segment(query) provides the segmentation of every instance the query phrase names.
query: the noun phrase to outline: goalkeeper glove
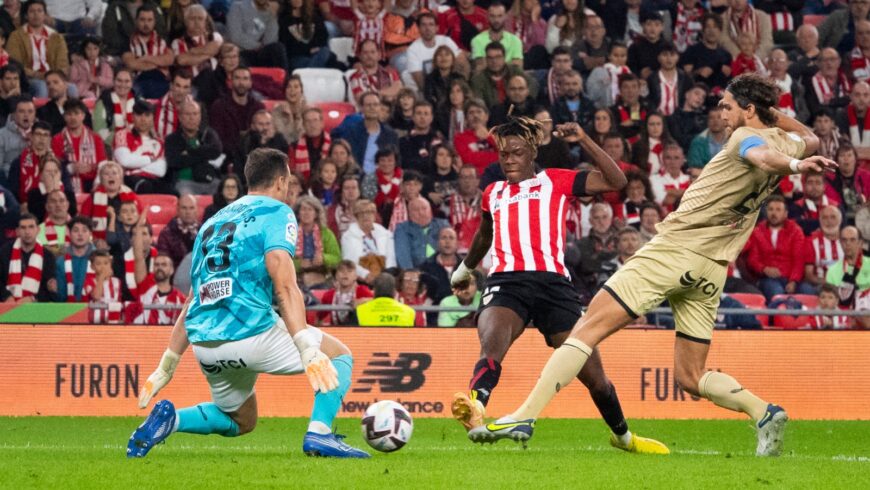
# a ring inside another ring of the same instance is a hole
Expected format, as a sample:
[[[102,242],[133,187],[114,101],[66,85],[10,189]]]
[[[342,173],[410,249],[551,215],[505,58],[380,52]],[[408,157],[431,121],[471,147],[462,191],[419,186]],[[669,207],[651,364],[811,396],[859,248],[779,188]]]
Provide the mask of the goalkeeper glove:
[[[180,360],[180,356],[169,349],[166,349],[157,368],[148,378],[144,386],[139,395],[139,408],[145,408],[153,397],[170,381]]]
[[[472,276],[472,269],[469,269],[463,261],[461,261],[454,271],[451,277],[451,286],[455,288],[463,288],[467,286]]]
[[[321,351],[312,331],[306,328],[292,337],[295,344],[300,354],[303,366],[306,374],[314,390],[324,393],[334,390],[338,387],[338,375],[336,370],[330,359]]]

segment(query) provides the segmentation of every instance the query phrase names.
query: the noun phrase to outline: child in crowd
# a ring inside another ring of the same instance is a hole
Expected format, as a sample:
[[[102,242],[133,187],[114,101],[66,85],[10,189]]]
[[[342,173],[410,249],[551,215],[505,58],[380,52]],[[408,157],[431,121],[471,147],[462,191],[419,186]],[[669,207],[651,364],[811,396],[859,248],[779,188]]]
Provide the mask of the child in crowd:
[[[810,326],[814,329],[846,329],[852,327],[852,318],[841,315],[822,315],[810,317]],[[839,310],[839,300],[837,287],[830,284],[824,284],[820,286],[818,297],[818,309],[823,310]]]
[[[327,159],[323,159],[320,163],[314,176],[309,192],[310,195],[320,200],[324,206],[328,206],[332,204],[335,194],[339,187],[338,180],[338,167],[334,161]]]
[[[121,313],[123,305],[121,301],[122,291],[122,285],[120,279],[113,276],[112,263],[112,256],[107,250],[96,250],[91,254],[90,259],[94,274],[87,277],[84,286],[84,296],[88,297],[92,302],[105,304],[104,307],[89,308],[89,321],[96,324],[115,323],[121,323]]]
[[[761,58],[755,54],[757,45],[755,37],[751,32],[741,32],[738,36],[737,42],[740,52],[734,59],[731,64],[732,74],[732,78],[744,73],[755,72],[763,76],[767,76],[768,72]]]

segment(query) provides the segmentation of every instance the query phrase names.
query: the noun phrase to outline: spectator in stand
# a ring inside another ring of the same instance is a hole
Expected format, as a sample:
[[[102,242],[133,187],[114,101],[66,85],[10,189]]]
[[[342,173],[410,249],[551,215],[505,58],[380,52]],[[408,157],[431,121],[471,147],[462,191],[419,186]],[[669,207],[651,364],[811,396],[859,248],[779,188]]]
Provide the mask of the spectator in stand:
[[[43,222],[39,226],[37,241],[56,256],[60,253],[65,244],[69,242],[69,236],[67,227],[71,217],[69,211],[69,202],[63,192],[58,189],[49,193],[46,206],[47,214]]]
[[[607,203],[596,203],[591,206],[590,221],[591,229],[588,236],[576,242],[568,243],[566,247],[566,265],[572,268],[572,274],[575,286],[581,294],[581,300],[587,305],[599,287],[597,275],[602,263],[611,259],[615,256],[616,252],[618,228],[613,224],[613,211]]]
[[[412,120],[413,119],[414,126],[408,134],[399,139],[400,160],[403,170],[414,170],[423,174],[429,165],[431,152],[435,146],[442,144],[444,136],[432,127],[433,117],[433,105],[427,101],[417,101],[414,105]]]
[[[442,84],[445,90],[450,73],[467,75],[470,69],[466,55],[459,48],[452,39],[446,36],[437,34],[438,30],[436,15],[430,12],[422,12],[417,17],[417,25],[421,36],[409,46],[407,52],[407,65],[406,69],[411,79],[405,79],[405,83],[411,87],[411,80],[421,92],[425,86],[424,80],[430,73],[443,68],[434,66],[433,59],[440,48],[445,47],[453,57],[450,69],[440,76],[445,80]]]
[[[407,47],[418,39],[420,35],[416,18],[420,8],[424,8],[415,0],[392,0],[387,8],[388,12],[385,16],[383,22],[384,27],[383,38],[385,50],[385,57],[398,72],[403,73],[407,71]]]
[[[316,68],[325,67],[330,58],[331,53],[327,46],[328,38],[328,31],[321,12],[315,9],[315,0],[289,0],[281,5],[278,17],[278,37],[280,42],[284,47],[289,64],[287,69],[291,71],[300,68]],[[327,2],[316,2],[322,5],[329,3]]]
[[[355,308],[368,301],[374,297],[372,290],[367,286],[357,282],[356,264],[348,260],[342,260],[337,267],[334,287],[326,291],[321,300],[321,304],[336,306],[349,306],[355,309],[349,310],[338,310],[318,312],[319,325],[331,325],[354,326],[358,325]]]
[[[251,93],[252,84],[250,68],[238,67],[232,73],[232,92],[231,97],[218,99],[209,109],[209,117],[210,125],[218,135],[228,159],[232,159],[236,165],[242,165],[242,161],[238,160],[241,146],[241,133],[250,127],[253,116],[256,112],[265,109],[263,103],[253,97]]]
[[[38,222],[33,215],[26,213],[19,216],[15,242],[6,242],[0,249],[0,301],[18,304],[33,302],[52,302],[58,286],[55,269],[56,263],[54,255],[37,242]]]
[[[194,4],[194,0],[175,0],[170,2],[165,18],[166,30],[166,38],[171,40],[183,36],[185,32],[185,26],[184,13],[190,5]],[[207,26],[213,29],[213,22],[207,19]]]
[[[12,192],[0,185],[0,247],[8,241],[7,237],[13,236],[18,224],[18,219],[21,212],[21,208],[18,201]]]
[[[235,168],[236,171],[243,173],[244,166],[247,160],[247,156],[254,150],[258,148],[270,148],[275,149],[284,153],[288,153],[289,147],[288,143],[282,134],[276,132],[273,122],[272,115],[266,109],[255,112],[251,120],[251,126],[247,131],[243,133],[240,153],[235,160],[240,163]]]
[[[279,27],[276,13],[270,5],[270,0],[244,0],[233,2],[227,15],[227,39],[241,48],[241,55],[244,62],[249,66],[262,66],[277,67],[286,70],[288,66],[286,49],[284,45],[279,42]]]
[[[290,148],[289,163],[291,170],[302,175],[307,183],[310,178],[312,169],[316,169],[321,160],[327,156],[331,146],[332,138],[324,129],[323,114],[321,109],[316,107],[310,107],[304,110],[302,117],[304,132]]]
[[[617,239],[616,254],[606,260],[600,261],[598,270],[594,274],[593,278],[597,283],[594,287],[600,289],[613,274],[624,266],[625,263],[639,250],[643,243],[641,235],[639,231],[633,227],[627,227],[620,229],[617,233]]]
[[[502,63],[509,63],[519,69],[523,68],[523,47],[522,42],[517,36],[506,29],[507,13],[505,6],[497,1],[493,1],[487,11],[487,17],[489,24],[489,29],[481,32],[474,37],[471,42],[471,52],[474,63],[474,72],[483,71],[485,63],[490,71],[495,71],[490,68],[490,56],[499,57]],[[495,43],[503,47],[500,56],[491,50]]]
[[[71,219],[68,224],[69,230],[69,240],[63,248],[62,253],[56,255],[55,275],[58,286],[57,293],[57,302],[79,302],[84,300],[83,288],[89,275],[93,276],[94,272],[90,264],[90,256],[96,249],[92,242],[91,223],[89,219],[83,216],[78,216]]]
[[[361,199],[354,204],[353,210],[356,221],[351,223],[341,239],[342,258],[356,264],[356,271],[361,281],[367,284],[372,284],[377,276],[385,269],[396,266],[395,252],[393,234],[388,230],[376,222],[377,208],[372,201]]]
[[[457,0],[455,5],[440,15],[439,33],[450,37],[461,50],[470,51],[473,38],[489,27],[488,12],[475,4],[474,0]]]
[[[339,139],[331,142],[328,156],[337,166],[339,179],[348,176],[360,177],[362,172],[355,160],[354,161],[351,145],[345,140]]]
[[[595,15],[588,15],[583,3],[577,0],[562,1],[560,10],[554,15],[550,16],[547,21],[546,42],[545,47],[551,55],[556,47],[563,47],[570,50],[583,44],[584,38],[591,33],[588,26],[591,19]],[[605,32],[602,20],[598,18],[596,25],[601,27],[600,31]],[[596,38],[603,41],[603,35],[599,36],[596,28]]]
[[[116,130],[132,128],[133,123],[133,106],[136,100],[136,96],[132,90],[133,83],[132,72],[128,69],[122,67],[115,71],[112,90],[106,90],[101,93],[93,112],[93,129],[105,143],[113,143]]]
[[[571,122],[576,122],[582,127],[586,128],[591,126],[594,118],[595,106],[593,102],[583,94],[582,87],[582,78],[579,72],[571,70],[561,76],[560,87],[560,95],[553,106],[552,124],[555,125]]]
[[[134,120],[132,129],[121,129],[115,132],[113,157],[125,170],[125,184],[138,194],[173,193],[173,188],[165,184],[164,176],[167,172],[167,164],[164,152],[164,142],[155,136],[154,123],[154,107],[146,101],[141,99],[136,101],[133,107]]]
[[[772,194],[766,201],[766,220],[756,226],[745,248],[747,252],[747,264],[751,272],[759,277],[759,286],[769,303],[775,295],[798,293],[814,294],[814,290],[802,282],[804,271],[803,245],[805,237],[800,227],[793,221],[788,219],[785,198]]]
[[[302,133],[303,129],[303,113],[307,106],[304,96],[302,78],[298,75],[290,75],[285,82],[284,94],[285,98],[280,102],[276,104],[272,111],[273,123],[277,132],[283,135],[288,144],[296,141]]]
[[[780,89],[781,93],[778,108],[787,115],[798,118],[798,120],[805,121],[809,119],[810,114],[805,101],[804,86],[800,84],[798,79],[793,79],[788,72],[789,64],[788,58],[784,50],[778,48],[771,51],[768,63],[768,67],[770,71],[770,77]]]
[[[178,128],[179,122],[179,111],[181,106],[187,99],[191,97],[191,73],[187,70],[180,69],[175,71],[172,75],[169,91],[164,95],[156,105],[155,114],[155,125],[157,132],[157,137],[165,140]]]
[[[114,222],[114,215],[120,215],[121,203],[128,202],[138,203],[136,194],[130,189],[123,185],[123,169],[117,162],[105,161],[100,164],[99,171],[99,183],[90,195],[82,204],[80,215],[91,218],[93,235],[95,240],[105,240],[109,221]],[[110,214],[108,208],[112,209]]]
[[[836,330],[853,328],[855,323],[852,317],[841,315],[824,315],[822,316],[813,316],[810,320],[810,326],[814,329],[832,329]],[[818,299],[818,309],[825,310],[839,310],[839,303],[838,288],[824,282],[819,288]]]
[[[220,175],[218,170],[224,161],[223,148],[220,137],[212,128],[202,125],[202,113],[199,103],[191,99],[185,101],[180,108],[180,126],[166,138],[165,145],[166,160],[169,171],[166,176],[165,183],[173,186],[178,193],[209,194],[214,193],[218,187]]]
[[[143,216],[139,212],[138,205],[133,201],[125,201],[121,203],[119,211],[116,213],[113,207],[107,208],[107,216],[108,226],[103,243],[98,243],[100,248],[108,248],[112,254],[116,259],[120,258],[131,245],[134,228]]]
[[[640,233],[641,245],[644,245],[654,238],[657,233],[656,225],[661,221],[662,211],[658,205],[652,202],[647,202],[642,205],[639,212],[640,218],[640,224],[638,229]]]
[[[14,159],[9,168],[8,179],[8,188],[14,192],[19,202],[24,203],[26,207],[28,203],[28,196],[31,191],[40,187],[40,174],[42,163],[49,154],[51,159],[56,161],[56,157],[51,153],[51,135],[49,125],[41,121],[36,121],[30,131],[29,145],[21,151],[20,156]],[[29,209],[27,210],[36,215],[39,220],[44,218],[44,206],[38,214]],[[57,177],[57,185],[63,187],[61,173]],[[46,189],[45,193],[54,189],[53,185],[51,189]],[[45,203],[44,198],[41,204]]]
[[[609,135],[614,133],[617,129],[614,121],[612,112],[606,108],[598,108],[593,115],[593,122],[588,132],[590,136],[597,144],[603,148],[605,139]],[[621,152],[619,158],[615,161],[624,160],[624,156]]]
[[[585,15],[585,35],[576,43],[571,48],[570,55],[573,61],[573,68],[578,71],[584,76],[589,76],[593,70],[604,65],[608,60],[608,56],[611,46],[611,40],[608,36],[602,18],[596,15]],[[558,47],[552,51],[555,58]]]
[[[26,23],[11,33],[8,40],[7,47],[10,58],[20,63],[23,67],[29,83],[31,93],[36,97],[44,97],[48,96],[45,77],[50,70],[55,70],[66,74],[69,69],[69,63],[67,45],[63,36],[46,24],[46,5],[44,0],[30,0],[26,5],[25,17]]]
[[[184,20],[185,30],[183,35],[174,39],[170,45],[176,56],[175,65],[191,70],[195,85],[199,86],[200,82],[199,74],[211,71],[217,67],[217,58],[223,39],[219,33],[213,32],[209,25],[209,17],[204,7],[195,3],[184,9]]]
[[[414,170],[403,171],[402,180],[398,196],[391,201],[388,201],[382,204],[379,209],[382,223],[388,223],[388,229],[394,233],[398,225],[408,220],[408,210],[410,202],[422,196],[423,182],[422,174]]]
[[[701,34],[703,27],[703,21],[705,13],[705,9],[698,0],[678,0],[670,10],[670,16],[673,21],[673,42],[680,53],[684,52],[690,47],[700,42]]]
[[[562,93],[560,88],[563,81],[563,77],[567,76],[572,70],[571,65],[571,55],[569,49],[564,47],[560,46],[552,53],[550,67],[542,80],[543,84],[538,93],[537,101],[546,106],[550,106],[554,105]],[[540,78],[540,71],[535,77]],[[581,87],[580,91],[582,92],[582,76],[581,79]]]
[[[361,0],[350,0],[351,5],[355,18],[353,51],[358,52],[359,47],[363,41],[370,39],[375,41],[383,54],[384,47],[384,19],[392,2],[387,3],[382,0]]]
[[[394,100],[403,86],[397,71],[392,66],[382,66],[379,62],[382,57],[381,47],[373,40],[364,40],[359,45],[357,53],[360,65],[349,78],[349,88],[353,101],[358,107],[362,107],[361,96],[366,93],[375,92],[390,101]]]
[[[586,82],[585,91],[598,108],[610,107],[618,101],[620,96],[620,76],[631,74],[631,71],[627,65],[627,49],[625,45],[620,43],[612,43],[609,48],[607,62],[591,71]]]
[[[534,115],[534,119],[540,121],[544,128],[544,134],[535,159],[536,164],[542,168],[575,168],[578,160],[572,153],[572,149],[563,139],[552,137],[554,125],[553,119],[547,110],[539,107]]]
[[[180,307],[184,304],[186,299],[184,294],[172,286],[172,278],[175,272],[175,267],[171,258],[163,253],[159,253],[153,260],[153,283],[140,285],[141,293],[138,301],[144,306],[165,306],[174,305]],[[143,310],[142,315],[134,319],[132,323],[152,325],[174,325],[181,311],[180,309],[157,309]]]
[[[681,107],[672,114],[666,118],[669,132],[683,149],[686,154],[690,151],[691,140],[707,128],[707,115],[704,106],[707,90],[705,85],[696,82],[685,93],[685,99]]]
[[[15,110],[14,103],[21,97],[22,91],[21,83],[22,71],[21,67],[16,63],[10,63],[0,69],[0,121],[5,121],[8,117]]]
[[[834,206],[822,207],[819,213],[819,219],[820,227],[805,238],[803,255],[804,261],[804,280],[809,287],[817,288],[825,284],[826,276],[829,267],[843,258],[843,248],[840,242],[840,229],[842,222],[842,214],[838,208]]]
[[[389,118],[388,123],[397,133],[399,137],[404,136],[413,128],[413,111],[414,105],[419,99],[418,93],[414,90],[409,88],[403,88],[399,93],[395,101],[388,105],[382,97],[382,109],[385,110],[385,116]]]
[[[66,75],[62,72],[52,70],[45,74],[45,80],[50,100],[36,111],[37,119],[45,121],[51,124],[53,135],[59,133],[66,125],[64,104],[70,99],[68,94],[71,92]],[[90,128],[92,124],[90,113],[85,106],[85,117],[84,124]]]
[[[166,35],[164,16],[163,12],[157,4],[148,0],[109,0],[102,22],[102,33],[107,54],[113,56],[122,56],[129,48],[131,39],[135,34],[138,28],[137,24],[139,8],[145,7],[153,10],[155,15],[155,28],[159,37],[165,39]]]
[[[862,0],[848,0],[848,9],[839,9],[826,16],[824,20],[818,27],[820,46],[833,48],[842,53],[847,53],[854,48],[857,21],[870,19],[870,3]]]
[[[112,267],[112,258],[109,251],[98,249],[91,253],[89,259],[91,268],[94,272],[86,277],[83,292],[83,299],[87,299],[88,303],[89,322],[95,324],[117,324],[123,322],[123,293],[121,280],[113,276]]]
[[[438,234],[443,227],[450,227],[446,220],[440,219],[433,219],[431,205],[422,196],[408,202],[408,220],[398,225],[395,232],[395,252],[398,266],[403,269],[418,267],[428,258],[434,255],[438,240]]]
[[[646,81],[649,92],[649,105],[665,116],[670,116],[685,104],[685,96],[692,86],[692,78],[677,68],[678,53],[674,45],[666,40],[662,46],[658,55],[659,68],[653,71],[648,77]]]
[[[494,42],[486,46],[485,51],[486,56],[485,63],[471,79],[470,84],[473,92],[485,102],[488,108],[507,101],[507,85],[510,78],[517,75],[526,76],[521,66],[506,62],[504,45]],[[529,81],[529,91],[533,97],[537,96],[537,82]]]
[[[864,268],[863,263],[870,260],[863,252],[864,240],[857,228],[848,225],[840,233],[840,239],[843,249],[843,258],[830,266],[826,275],[826,282],[837,288],[840,309],[863,311],[870,310],[870,268]],[[870,316],[855,317],[857,325],[861,328],[870,328]]]
[[[668,42],[663,35],[663,17],[658,11],[650,10],[642,10],[640,17],[642,28],[642,36],[638,37],[629,47],[627,64],[630,69],[642,79],[646,79],[655,71],[659,69],[658,56]]]
[[[341,258],[341,251],[335,236],[327,226],[324,208],[317,198],[305,195],[298,198],[295,208],[296,214],[299,220],[299,231],[297,237],[296,252],[294,260],[297,274],[305,286],[313,287],[324,283],[327,277],[333,273]]]
[[[832,48],[823,48],[818,59],[819,70],[815,75],[802,79],[806,92],[806,100],[810,113],[814,114],[826,106],[834,109],[846,106],[849,102],[849,96],[852,87],[847,75],[841,67],[841,58],[839,53]]]
[[[859,167],[867,169],[870,164],[870,117],[868,117],[868,108],[870,108],[870,83],[859,81],[853,86],[849,104],[843,109],[837,111],[835,118],[840,134],[845,135],[857,152]]]
[[[620,75],[618,79],[620,95],[618,101],[611,109],[614,115],[614,119],[618,122],[620,131],[625,139],[632,143],[637,140],[642,127],[645,126],[647,115],[646,107],[640,98],[640,80],[632,73]]]
[[[737,43],[739,51],[735,56],[731,65],[731,73],[732,77],[736,77],[744,73],[755,73],[764,76],[768,76],[767,68],[761,58],[756,53],[757,42],[753,33],[744,31],[739,33],[737,37]]]
[[[855,30],[855,47],[849,54],[849,73],[852,79],[859,81],[868,81],[870,78],[870,21],[866,20],[861,20],[856,23]]]
[[[626,186],[622,192],[622,200],[618,205],[611,207],[620,226],[631,226],[638,227],[640,223],[640,209],[646,203],[656,201],[653,193],[651,184],[646,174],[639,172],[630,172],[626,174],[627,182]],[[603,226],[600,230],[604,230]]]
[[[83,98],[97,98],[103,90],[110,90],[113,85],[113,70],[107,58],[101,55],[101,42],[98,38],[88,37],[81,42],[80,53],[81,57],[74,62],[70,68],[70,82],[74,85],[79,96]]]
[[[789,68],[789,74],[793,77],[799,80],[812,77],[817,71],[817,59],[820,54],[819,43],[819,33],[815,26],[808,24],[803,24],[796,31],[797,47],[789,52],[789,57],[793,62]]]
[[[104,12],[103,2],[95,0],[76,0],[72,1],[60,0],[46,0],[46,12],[50,20],[49,23],[60,33],[74,39],[80,38],[84,35],[95,35]]]
[[[722,109],[717,106],[710,109],[707,115],[707,128],[692,139],[689,152],[688,160],[689,174],[693,176],[699,175],[704,166],[723,148],[728,139],[729,134],[725,122],[722,118]]]
[[[515,0],[507,17],[506,24],[506,30],[515,34],[521,40],[524,56],[524,68],[533,70],[549,68],[548,53],[546,48],[547,32],[547,21],[541,17],[541,6],[539,0]]]
[[[351,6],[350,0],[325,0],[327,1],[317,2],[317,7],[323,18],[330,37],[349,36],[354,36],[355,20],[354,10]]]
[[[482,217],[481,208],[482,192],[479,185],[480,181],[475,168],[469,165],[465,165],[460,169],[456,192],[450,195],[447,201],[448,213],[447,218],[453,230],[457,232],[458,250],[463,253],[470,249],[473,237],[480,225]]]
[[[428,295],[434,303],[438,303],[451,294],[450,277],[463,258],[457,252],[458,242],[456,233],[450,226],[440,229],[438,237],[437,253],[423,262],[420,266],[421,273],[428,279]]]
[[[157,250],[171,259],[173,267],[177,267],[186,254],[192,251],[195,240],[201,224],[198,220],[198,210],[196,198],[190,194],[184,194],[178,199],[176,217],[171,220],[159,235],[157,242]]]
[[[323,206],[331,205],[339,189],[338,172],[337,165],[328,158],[322,159],[317,168],[312,174],[308,191],[308,195],[317,198]]]
[[[750,6],[748,0],[728,0],[728,8],[722,16],[725,25],[720,38],[721,46],[735,58],[739,52],[738,41],[739,35],[744,32],[751,33],[756,40],[757,44],[756,54],[763,58],[767,57],[773,46],[773,41],[771,21],[769,14]]]
[[[10,179],[9,173],[12,162],[19,157],[27,145],[27,140],[30,136],[35,119],[36,108],[31,98],[21,97],[14,102],[14,111],[0,131],[0,185],[8,186]]]
[[[801,227],[805,235],[809,235],[819,227],[820,215],[820,210],[830,206],[838,208],[840,203],[834,198],[827,195],[826,190],[827,183],[824,174],[820,173],[808,173],[803,175],[803,197],[793,202],[789,207],[789,217],[797,222]]]
[[[721,17],[712,13],[708,13],[703,16],[702,21],[703,28],[701,33],[700,42],[693,45],[686,49],[680,60],[680,66],[698,82],[704,83],[714,91],[721,90],[725,88],[731,76],[731,68],[732,56],[721,44],[724,24]]]
[[[506,81],[506,96],[503,102],[491,108],[490,125],[491,127],[502,124],[508,121],[508,114],[510,111],[511,116],[533,118],[536,111],[535,102],[534,98],[530,96],[528,79],[523,75],[510,75]]]
[[[332,139],[342,138],[348,141],[353,149],[353,155],[356,162],[360,162],[364,173],[370,174],[375,171],[376,164],[375,155],[378,151],[390,146],[396,147],[398,143],[398,136],[392,128],[381,121],[381,100],[376,92],[366,92],[360,96],[359,100],[362,108],[362,119],[346,120],[331,133]]]
[[[836,160],[838,164],[837,169],[826,176],[829,184],[826,188],[826,192],[837,199],[842,205],[844,210],[844,223],[854,223],[855,215],[860,207],[866,203],[870,197],[870,171],[857,167],[858,157],[857,152],[853,146],[847,142],[843,142],[838,148]]]
[[[690,176],[682,171],[684,165],[686,161],[682,148],[674,142],[665,145],[662,155],[663,173],[651,174],[650,181],[656,202],[661,206],[666,214],[676,209],[685,191],[691,183]]]
[[[341,178],[339,189],[332,203],[326,210],[326,220],[329,228],[338,240],[341,240],[344,233],[355,220],[353,213],[353,207],[360,198],[360,182],[357,176],[347,175]]]
[[[21,10],[21,4],[20,0],[7,0],[3,2],[2,11],[0,11],[0,27],[5,33],[10,33],[20,26],[22,21],[23,13]]]
[[[437,217],[446,217],[449,213],[448,198],[456,191],[459,175],[457,171],[459,160],[451,146],[443,144],[433,148],[429,165],[425,174],[426,181],[423,192],[427,199],[432,202]],[[478,171],[472,167],[476,176]]]
[[[207,206],[204,211],[202,221],[204,223],[222,209],[232,203],[245,194],[244,188],[240,178],[234,174],[230,174],[223,177],[220,182],[216,191],[213,195],[212,203]]]
[[[397,300],[404,305],[412,306],[431,306],[433,303],[432,299],[428,297],[427,285],[422,279],[420,270],[413,268],[400,271],[399,275]],[[420,327],[435,323],[437,316],[435,313],[425,313],[419,310],[415,315],[415,320],[414,325]]]
[[[673,142],[668,132],[661,114],[654,112],[649,115],[644,122],[638,139],[632,146],[632,151],[633,163],[650,176],[661,174],[665,172],[662,159],[665,145]]]
[[[376,326],[411,327],[415,326],[416,314],[412,308],[396,300],[396,278],[390,274],[382,273],[372,280],[373,286],[374,299],[357,306],[356,312],[360,326]]]
[[[438,306],[447,308],[454,307],[470,307],[476,309],[480,307],[481,295],[478,285],[482,285],[484,282],[483,275],[475,269],[472,273],[467,286],[463,289],[455,288],[451,289],[453,294],[442,299]],[[457,327],[459,326],[470,327],[475,325],[474,312],[456,311],[443,311],[438,314],[437,327]]]
[[[65,125],[61,132],[53,137],[51,146],[54,153],[66,166],[71,178],[73,192],[88,192],[93,186],[93,181],[97,174],[97,164],[107,159],[104,142],[90,128],[85,125],[85,117],[87,113],[87,108],[81,100],[73,98],[66,101],[63,106]]]
[[[393,202],[399,195],[403,172],[397,162],[397,153],[393,147],[389,147],[382,150],[379,150],[375,157],[377,167],[374,173],[366,173],[361,183],[362,194],[365,198],[374,200],[380,212],[387,203]],[[381,222],[383,218],[379,217],[377,221]]]
[[[169,69],[175,61],[175,55],[159,32],[159,20],[161,16],[157,7],[151,4],[144,4],[136,10],[135,32],[130,36],[129,46],[125,48],[122,58],[124,64],[135,76],[135,82],[136,92],[143,97],[153,99],[163,97],[169,88]]]
[[[835,160],[836,160],[836,155],[840,145],[841,138],[841,134],[837,126],[834,121],[835,116],[833,111],[827,108],[823,108],[819,113],[815,114],[810,121],[814,132],[819,139],[819,149],[816,154]]]
[[[447,98],[446,102],[435,107],[435,126],[449,141],[453,141],[456,134],[460,133],[466,130],[465,104],[471,99],[471,89],[465,80],[456,79],[450,82]]]
[[[453,142],[457,153],[464,164],[469,164],[477,168],[478,174],[482,175],[485,168],[491,164],[498,161],[498,154],[494,140],[487,128],[487,124],[489,116],[489,111],[485,102],[477,99],[471,99],[466,103],[465,112],[467,130],[455,135]]]
[[[45,219],[48,196],[52,191],[59,190],[64,193],[69,204],[69,211],[72,216],[77,216],[77,207],[75,195],[63,181],[62,165],[49,149],[44,151],[38,162],[39,181],[36,186],[28,192],[25,199],[20,199],[19,202],[25,203],[27,211],[35,215],[40,221]],[[46,136],[41,134],[36,138],[30,139],[42,139],[38,146],[48,148],[50,140],[47,128],[40,128],[39,132],[45,132]],[[23,153],[23,161],[31,158],[29,149]]]

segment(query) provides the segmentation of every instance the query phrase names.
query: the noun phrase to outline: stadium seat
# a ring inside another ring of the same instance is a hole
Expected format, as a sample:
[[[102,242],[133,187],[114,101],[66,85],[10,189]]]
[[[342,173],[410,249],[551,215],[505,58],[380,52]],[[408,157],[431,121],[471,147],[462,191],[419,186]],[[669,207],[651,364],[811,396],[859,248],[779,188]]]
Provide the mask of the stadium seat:
[[[350,57],[354,56],[353,49],[353,37],[337,37],[329,40],[328,45],[331,52],[335,55],[338,62],[347,65]]]
[[[80,211],[83,204],[90,196],[90,194],[88,193],[77,193],[75,194],[77,209]]]
[[[174,195],[158,194],[146,194],[137,196],[144,209],[148,212],[147,221],[153,225],[165,225],[169,223],[172,218],[176,216],[177,199]]]
[[[809,328],[811,319],[810,315],[793,316],[795,315],[773,315],[773,326],[784,329],[794,329]],[[817,297],[812,295],[795,294],[791,295],[787,294],[781,294],[773,297],[770,302],[785,300],[791,297],[798,301],[803,305],[805,309],[812,309],[817,307],[818,303]],[[781,304],[777,309],[788,309],[787,304]]]
[[[333,102],[329,103],[319,103],[315,105],[323,111],[325,131],[330,132],[342,122],[345,117],[356,112],[355,108],[352,104],[344,102]]]
[[[286,74],[285,70],[281,68],[269,67],[251,67],[250,70],[253,75],[260,75],[267,76],[271,78],[277,83],[279,87],[283,87]]]
[[[88,109],[89,111],[93,112],[97,99],[93,98],[84,98],[86,99],[82,99],[82,101]]]
[[[766,301],[764,295],[749,293],[727,293],[730,297],[746,306],[748,309],[757,309],[766,308]],[[770,324],[769,316],[765,315],[755,315],[764,328]]]
[[[283,102],[281,100],[265,99],[261,101],[264,105],[265,109],[269,112],[273,110],[275,106],[281,102]]]
[[[33,98],[33,101],[37,109],[45,105],[49,102],[50,99],[46,97],[36,97],[38,98]]]
[[[808,25],[817,26],[822,23],[827,16],[825,15],[803,15],[803,24]]]
[[[195,197],[197,202],[198,214],[199,219],[202,220],[203,216],[204,216],[204,212],[207,207],[212,204],[213,200],[213,195],[196,195]]]
[[[346,98],[346,86],[343,74],[340,70],[323,68],[303,68],[296,69],[293,73],[301,77],[303,84],[304,93],[306,100],[309,104],[315,104],[321,102],[344,102]]]

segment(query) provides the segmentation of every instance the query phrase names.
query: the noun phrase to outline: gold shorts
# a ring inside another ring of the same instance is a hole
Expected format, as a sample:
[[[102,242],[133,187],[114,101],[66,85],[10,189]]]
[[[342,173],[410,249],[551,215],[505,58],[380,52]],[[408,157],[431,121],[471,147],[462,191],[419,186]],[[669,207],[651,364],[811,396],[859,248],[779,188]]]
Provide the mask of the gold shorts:
[[[660,238],[656,237],[635,254],[631,259],[606,282],[603,288],[615,298],[632,317],[636,318],[657,307],[667,298],[673,311],[677,336],[703,343],[710,343],[722,291],[727,275],[727,266]]]

